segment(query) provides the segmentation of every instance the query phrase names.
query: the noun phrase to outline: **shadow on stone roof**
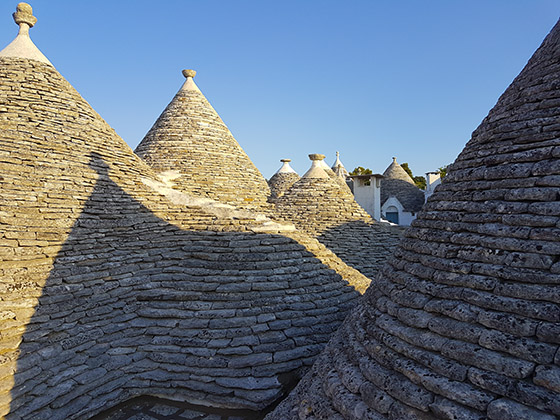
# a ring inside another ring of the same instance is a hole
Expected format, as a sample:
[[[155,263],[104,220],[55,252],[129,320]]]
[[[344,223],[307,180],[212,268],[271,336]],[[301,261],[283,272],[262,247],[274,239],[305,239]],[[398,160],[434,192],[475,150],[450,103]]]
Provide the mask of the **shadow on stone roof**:
[[[25,282],[16,281],[9,298],[23,301],[13,311],[29,311],[29,322],[21,327],[15,320],[3,321],[3,334],[13,334],[13,340],[2,344],[15,350],[2,355],[17,358],[11,391],[10,411],[6,419],[35,418],[62,419],[88,416],[136,395],[155,394],[218,406],[262,409],[282,396],[285,387],[299,378],[301,369],[310,365],[359,294],[296,241],[280,235],[245,232],[219,232],[182,229],[159,217],[122,189],[109,175],[108,166],[98,154],[92,152],[89,166],[97,172],[98,179],[55,258],[51,269],[44,266],[41,270],[49,276],[40,288],[40,269]],[[34,293],[38,300],[33,310],[29,302]]]
[[[380,201],[382,206],[386,201],[387,199],[393,196],[397,198],[404,208],[404,211],[416,213],[419,212],[424,204],[425,198],[424,190],[421,190],[409,182],[399,179],[384,178],[381,181],[380,191],[381,197]]]
[[[390,256],[398,243],[401,239],[404,228],[397,226],[386,226],[379,223],[368,223],[361,221],[353,221],[334,226],[332,226],[323,231],[316,238],[347,264],[359,271],[367,277],[373,280],[386,259]]]

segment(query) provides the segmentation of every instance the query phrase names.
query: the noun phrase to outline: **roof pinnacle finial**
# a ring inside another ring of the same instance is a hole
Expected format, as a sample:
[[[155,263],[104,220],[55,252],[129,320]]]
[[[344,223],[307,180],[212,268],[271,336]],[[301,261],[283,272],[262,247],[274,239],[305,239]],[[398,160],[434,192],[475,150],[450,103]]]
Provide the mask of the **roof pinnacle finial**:
[[[29,29],[35,25],[37,21],[37,18],[33,16],[33,9],[29,4],[21,2],[17,6],[15,13],[12,15],[15,22],[19,27],[18,33],[15,39],[3,49],[0,52],[0,57],[9,57],[25,59],[30,59],[42,62],[52,66],[50,62],[32,42],[29,35]]]
[[[20,32],[24,31],[27,32],[30,28],[34,26],[37,21],[37,18],[33,16],[33,12],[32,8],[29,4],[21,2],[17,6],[16,11],[13,15],[13,18],[16,24],[20,26]]]
[[[196,75],[196,71],[191,69],[186,69],[182,71],[183,76],[188,79],[190,76],[190,78],[194,78]]]
[[[310,154],[308,155],[310,159],[310,160],[315,161],[320,161],[324,159],[325,157],[325,155],[321,154]]]
[[[397,163],[397,161],[396,157],[392,157],[393,161],[393,163]]]

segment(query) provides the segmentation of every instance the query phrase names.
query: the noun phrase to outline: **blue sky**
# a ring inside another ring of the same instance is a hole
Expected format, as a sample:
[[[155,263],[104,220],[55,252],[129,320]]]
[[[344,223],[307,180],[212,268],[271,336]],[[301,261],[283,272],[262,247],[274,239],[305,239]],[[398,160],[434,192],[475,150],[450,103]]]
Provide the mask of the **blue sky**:
[[[560,3],[556,0],[429,0],[419,1],[379,0],[315,1],[217,0],[117,1],[37,0],[30,2],[39,23],[30,31],[33,41],[67,79],[132,148],[138,144],[183,83],[182,68],[197,69],[195,81],[264,176],[268,178],[281,166],[279,158],[291,158],[294,169],[301,175],[309,168],[308,153],[324,153],[330,166],[338,149],[348,170],[360,165],[382,173],[395,155],[400,163],[407,161],[416,176],[452,162],[505,88],[511,83],[560,16]],[[9,43],[18,31],[10,16],[18,2],[3,0],[0,5],[0,49]]]

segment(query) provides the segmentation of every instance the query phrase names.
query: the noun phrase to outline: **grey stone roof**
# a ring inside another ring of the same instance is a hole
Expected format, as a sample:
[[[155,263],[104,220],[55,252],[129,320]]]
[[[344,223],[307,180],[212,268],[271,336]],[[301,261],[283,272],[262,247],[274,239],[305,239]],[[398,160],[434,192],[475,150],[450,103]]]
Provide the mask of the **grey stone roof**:
[[[339,178],[329,169],[332,174],[318,178],[309,176],[311,171],[324,171],[321,166],[314,167],[292,186],[284,195],[276,200],[276,214],[279,219],[293,223],[301,230],[314,236],[330,228],[352,221],[372,221],[371,217],[358,205],[346,184],[342,187],[338,182]]]
[[[8,419],[87,418],[122,401],[141,394],[162,395],[216,406],[262,409],[284,393],[284,387],[304,372],[352,307],[370,280],[344,263],[315,239],[256,214],[188,195],[160,181],[155,171],[144,163],[52,66],[30,58],[0,57],[0,369],[0,417]]]
[[[389,197],[395,196],[403,206],[405,211],[412,212],[419,212],[423,205],[425,200],[424,192],[418,188],[405,170],[396,162],[396,158],[393,158],[393,161],[383,173],[384,178],[381,181],[380,191],[381,197],[381,205],[383,205]]]
[[[270,193],[267,182],[237,142],[227,127],[196,85],[193,79],[195,72],[191,70],[185,70],[186,82],[163,112],[138,146],[135,152],[159,173],[172,171],[177,173],[172,180],[176,188],[194,195],[213,199],[242,208],[268,209],[267,199]]]
[[[283,164],[282,166],[268,181],[271,193],[269,198],[269,202],[274,202],[277,198],[282,196],[294,183],[300,179],[300,176],[289,166],[290,159],[280,159]]]
[[[556,419],[560,417],[560,162],[560,59],[560,26],[559,22],[522,71],[474,133],[441,185],[432,196],[362,300],[335,335],[312,369],[293,392],[267,419],[491,419]]]

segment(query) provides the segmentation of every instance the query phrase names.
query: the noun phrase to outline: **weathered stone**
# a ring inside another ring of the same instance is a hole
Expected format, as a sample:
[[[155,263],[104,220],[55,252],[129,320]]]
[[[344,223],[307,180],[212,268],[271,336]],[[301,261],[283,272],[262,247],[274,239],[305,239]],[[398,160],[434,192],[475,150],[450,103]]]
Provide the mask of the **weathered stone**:
[[[500,399],[491,403],[488,408],[488,418],[494,420],[517,420],[521,419],[548,420],[554,420],[555,416],[550,415],[531,409],[531,408],[507,399]]]

